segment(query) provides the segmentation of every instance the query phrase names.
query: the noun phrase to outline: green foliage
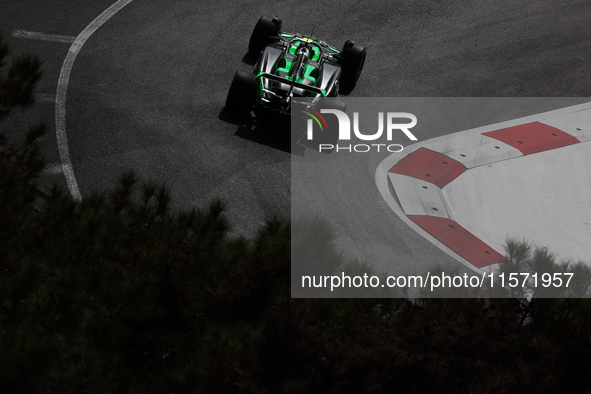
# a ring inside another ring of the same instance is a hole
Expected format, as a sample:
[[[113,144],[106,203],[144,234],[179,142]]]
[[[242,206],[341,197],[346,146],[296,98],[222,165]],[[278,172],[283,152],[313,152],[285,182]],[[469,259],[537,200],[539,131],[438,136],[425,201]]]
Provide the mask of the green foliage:
[[[0,119],[9,114],[11,107],[20,106],[30,106],[35,102],[34,91],[35,85],[42,76],[41,67],[41,62],[36,56],[29,54],[24,54],[11,59],[9,68],[5,70],[6,60],[10,53],[10,49],[0,33]]]
[[[334,251],[330,229],[316,220],[294,224],[274,218],[268,220],[251,240],[229,237],[231,227],[224,215],[224,202],[215,199],[201,209],[173,211],[165,186],[143,181],[131,172],[123,174],[110,192],[95,192],[76,202],[58,186],[40,203],[33,192],[30,198],[18,197],[31,192],[24,181],[39,171],[27,171],[37,153],[6,145],[0,161],[0,184],[14,186],[0,188],[2,242],[0,252],[0,344],[5,356],[0,359],[0,392],[68,393],[256,392],[446,392],[583,391],[591,382],[585,373],[590,363],[591,306],[588,299],[446,299],[363,298],[359,299],[291,299],[290,294],[290,257],[294,228],[307,228],[328,243],[314,246],[316,256],[325,256],[333,269],[340,269],[343,259]],[[553,269],[551,254],[514,244],[513,266]],[[372,273],[371,268],[357,261],[342,264],[347,273]],[[583,263],[573,265],[573,269],[589,274]]]
[[[559,261],[556,256],[544,247],[536,247],[526,240],[516,240],[508,239],[506,243],[506,259],[500,263],[495,273],[497,275],[504,274],[507,282],[511,274],[524,274],[519,276],[521,285],[514,287],[507,286],[503,289],[498,288],[489,294],[495,296],[505,296],[509,294],[514,297],[527,298],[589,297],[591,288],[591,269],[588,265],[581,261],[574,262],[569,260]],[[530,275],[523,288],[522,284],[526,274]]]

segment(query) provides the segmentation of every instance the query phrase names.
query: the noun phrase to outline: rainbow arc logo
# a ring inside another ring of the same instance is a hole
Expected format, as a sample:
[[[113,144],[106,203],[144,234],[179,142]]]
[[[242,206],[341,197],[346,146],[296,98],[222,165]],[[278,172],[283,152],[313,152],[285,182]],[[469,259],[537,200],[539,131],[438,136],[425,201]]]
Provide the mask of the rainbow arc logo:
[[[313,138],[312,133],[313,133],[312,128],[312,120],[316,122],[323,132],[325,127],[328,132],[328,126],[326,121],[322,115],[317,111],[313,109],[309,108],[309,109],[301,111],[312,119],[309,119],[308,118],[307,136],[309,141]]]

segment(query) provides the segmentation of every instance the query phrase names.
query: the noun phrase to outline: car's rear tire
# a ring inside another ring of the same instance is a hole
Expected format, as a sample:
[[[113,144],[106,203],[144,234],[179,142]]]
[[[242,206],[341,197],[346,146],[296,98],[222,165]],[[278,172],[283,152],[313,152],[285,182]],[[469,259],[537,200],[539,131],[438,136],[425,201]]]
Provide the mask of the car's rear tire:
[[[236,115],[239,116],[244,116],[248,115],[253,107],[256,96],[256,79],[254,74],[242,71],[237,71],[234,76],[226,100],[226,107]]]
[[[266,16],[261,16],[254,28],[249,43],[249,50],[250,52],[258,55],[266,45],[268,45],[277,34],[281,31],[282,23],[281,19],[277,18],[273,18]]]
[[[340,54],[341,58],[342,77],[341,78],[341,86],[347,89],[353,88],[357,82],[359,78],[364,65],[366,54],[366,48],[353,43],[352,41],[347,41],[344,46]]]

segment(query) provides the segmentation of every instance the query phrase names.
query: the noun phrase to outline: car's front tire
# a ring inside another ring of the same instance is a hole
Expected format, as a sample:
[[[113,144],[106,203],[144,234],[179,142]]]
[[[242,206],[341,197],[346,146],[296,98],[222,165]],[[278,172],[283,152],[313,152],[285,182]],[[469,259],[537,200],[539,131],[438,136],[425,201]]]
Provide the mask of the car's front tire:
[[[261,16],[254,28],[249,43],[249,52],[253,53],[258,55],[266,45],[268,45],[277,34],[281,31],[282,23],[281,19],[277,18],[273,18],[266,16]]]
[[[236,115],[239,116],[245,116],[249,114],[253,107],[256,97],[256,77],[251,73],[241,71],[237,71],[234,76],[226,100],[226,107]]]

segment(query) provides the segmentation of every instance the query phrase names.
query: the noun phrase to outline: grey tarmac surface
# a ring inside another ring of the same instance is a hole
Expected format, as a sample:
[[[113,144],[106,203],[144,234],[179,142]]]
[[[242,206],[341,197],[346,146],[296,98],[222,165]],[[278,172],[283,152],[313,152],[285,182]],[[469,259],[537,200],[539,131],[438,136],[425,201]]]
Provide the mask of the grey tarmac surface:
[[[245,126],[235,125],[222,109],[231,79],[236,70],[251,70],[246,53],[250,34],[259,15],[276,15],[282,18],[285,31],[311,33],[338,47],[349,38],[369,48],[363,75],[350,97],[512,97],[588,97],[591,86],[589,70],[591,35],[586,23],[591,7],[588,1],[515,1],[509,5],[480,1],[435,2],[427,1],[316,2],[280,1],[134,1],[113,17],[87,41],[74,64],[68,92],[66,125],[71,159],[82,195],[109,187],[123,169],[135,169],[141,177],[167,183],[178,207],[203,206],[211,197],[220,196],[227,202],[228,216],[238,234],[251,234],[267,216],[289,217],[291,192],[290,169],[292,155],[285,127],[254,122]],[[75,36],[114,1],[82,1],[12,2],[1,0],[0,27],[16,53],[30,50],[43,58],[45,75],[38,90],[48,95],[54,94],[61,65],[68,49],[68,44],[20,39],[8,36],[16,29]],[[435,262],[458,265],[454,260],[418,235],[409,232],[393,214],[387,214],[375,188],[375,206],[349,207],[361,217],[382,220],[376,229],[371,223],[371,233],[404,254],[405,265],[412,266]],[[59,162],[56,146],[52,102],[41,102],[31,113],[18,111],[10,122],[22,124],[41,119],[50,124],[50,132],[43,140],[49,164]],[[491,119],[469,112],[459,126],[427,129],[418,138],[422,140],[484,124]],[[374,176],[371,166],[380,162],[376,161],[346,176],[371,188]],[[345,231],[353,234],[364,230],[364,222],[344,223]],[[516,111],[516,117],[551,108],[538,107]],[[64,183],[62,174],[52,173],[47,178]]]

